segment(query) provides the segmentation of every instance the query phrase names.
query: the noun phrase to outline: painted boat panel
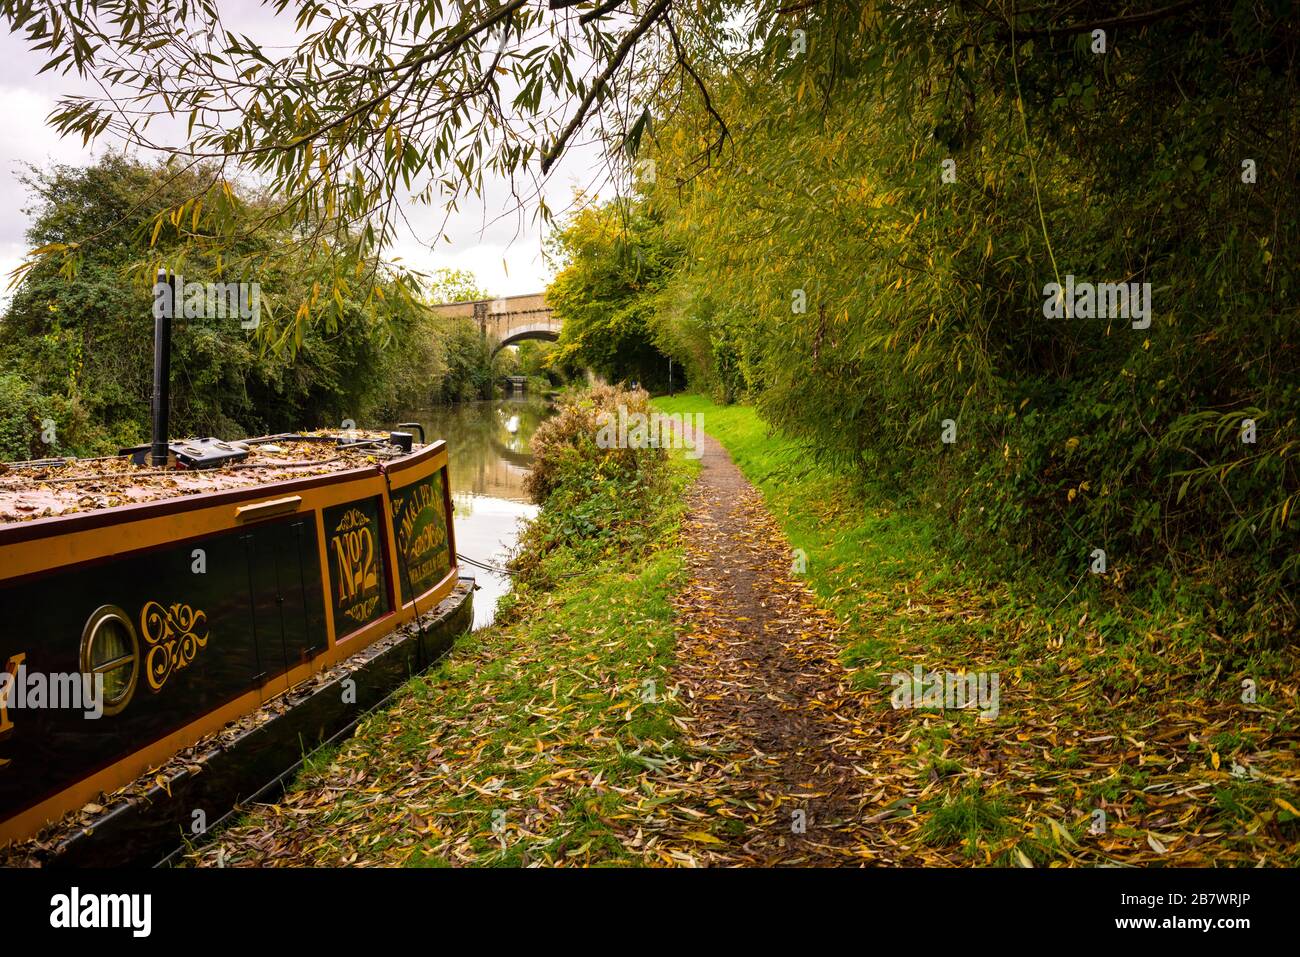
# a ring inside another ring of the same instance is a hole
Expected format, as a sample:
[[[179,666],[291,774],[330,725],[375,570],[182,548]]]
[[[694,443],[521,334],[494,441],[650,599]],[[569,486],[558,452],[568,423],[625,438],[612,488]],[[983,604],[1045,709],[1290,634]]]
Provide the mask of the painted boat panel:
[[[409,601],[412,593],[421,594],[432,588],[449,573],[452,567],[452,544],[447,517],[452,513],[445,467],[424,478],[392,491],[393,526],[405,563],[398,577],[404,602]]]
[[[323,517],[329,543],[326,550],[335,624],[340,635],[345,635],[388,614],[391,610],[385,541],[381,528],[382,504],[378,496],[349,503],[325,510]]]

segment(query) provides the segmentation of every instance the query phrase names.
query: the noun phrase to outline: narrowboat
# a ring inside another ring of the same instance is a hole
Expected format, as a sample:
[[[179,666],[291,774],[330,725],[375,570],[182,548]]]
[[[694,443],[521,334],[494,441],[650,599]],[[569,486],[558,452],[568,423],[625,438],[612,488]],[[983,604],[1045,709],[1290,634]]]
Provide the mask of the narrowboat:
[[[284,434],[230,443],[207,439],[168,443],[166,465],[143,465],[141,456],[9,464],[0,473],[0,679],[0,844],[30,836],[48,823],[133,780],[179,751],[433,609],[450,596],[458,577],[445,442],[417,443],[412,433]]]
[[[269,775],[284,777],[310,744],[342,733],[417,667],[423,666],[472,621],[472,581],[459,581],[445,441],[427,442],[420,426],[411,431],[285,433],[238,441],[169,439],[171,311],[173,279],[161,270],[155,290],[151,443],[109,458],[0,463],[0,853],[11,864],[22,845],[69,848],[62,861],[132,863],[203,830],[188,819],[226,812]],[[95,832],[122,835],[121,847],[84,851]],[[45,838],[80,821],[72,836]]]

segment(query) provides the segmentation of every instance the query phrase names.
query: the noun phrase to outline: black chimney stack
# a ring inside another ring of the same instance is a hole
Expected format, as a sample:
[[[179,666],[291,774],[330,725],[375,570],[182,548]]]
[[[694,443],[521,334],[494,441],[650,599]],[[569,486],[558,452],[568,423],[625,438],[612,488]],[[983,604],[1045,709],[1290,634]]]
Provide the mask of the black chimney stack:
[[[168,420],[169,407],[170,361],[172,320],[176,298],[175,281],[169,278],[166,269],[159,269],[154,288],[154,303],[153,310],[155,318],[151,464],[156,467],[166,466],[169,459]],[[167,290],[160,290],[159,285],[167,286]]]

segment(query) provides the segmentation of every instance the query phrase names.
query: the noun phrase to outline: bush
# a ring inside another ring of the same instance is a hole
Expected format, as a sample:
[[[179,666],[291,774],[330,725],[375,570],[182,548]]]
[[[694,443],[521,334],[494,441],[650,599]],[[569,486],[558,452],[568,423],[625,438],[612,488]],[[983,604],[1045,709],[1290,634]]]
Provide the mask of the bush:
[[[166,232],[151,244],[152,216],[204,187],[205,177],[110,154],[87,168],[56,166],[23,179],[33,195],[33,224],[26,237],[32,246],[73,242],[89,233],[104,233],[80,252],[75,271],[65,272],[58,261],[44,261],[28,272],[0,317],[0,374],[12,375],[0,396],[1,456],[109,454],[148,437],[152,383],[152,268],[142,269],[141,263],[178,265],[176,241]],[[228,438],[338,424],[347,418],[364,423],[390,418],[407,405],[428,405],[448,370],[442,322],[421,310],[391,306],[379,320],[351,296],[339,296],[340,316],[297,326],[298,335],[274,317],[273,301],[295,301],[300,288],[312,286],[312,262],[304,260],[258,274],[264,295],[262,326],[254,334],[227,320],[178,319],[172,330],[171,436],[210,435]],[[224,267],[197,254],[186,260],[182,273],[195,282],[215,279]],[[264,230],[249,238],[250,248],[270,248],[291,238]],[[53,449],[41,442],[36,423],[47,418],[56,422],[57,442]]]
[[[562,398],[558,413],[540,425],[531,440],[534,462],[524,487],[543,508],[523,533],[510,566],[518,585],[544,587],[560,575],[579,573],[594,564],[645,546],[653,537],[654,518],[661,509],[669,474],[666,451],[656,447],[604,447],[602,428],[610,438],[617,432],[620,414],[650,413],[647,392],[600,385],[585,392],[570,392]]]
[[[837,4],[817,7],[819,43],[797,59],[765,51],[712,77],[710,106],[662,100],[649,155],[658,171],[627,218],[628,243],[674,250],[674,257],[643,298],[655,343],[689,368],[693,385],[720,400],[751,399],[769,424],[806,444],[811,454],[943,516],[962,550],[998,574],[1040,570],[1073,595],[1157,594],[1164,601],[1194,582],[1239,634],[1289,640],[1298,632],[1300,579],[1300,342],[1295,290],[1300,284],[1300,162],[1289,136],[1269,136],[1279,117],[1297,115],[1293,64],[1300,40],[1283,6],[1240,1],[1198,7],[1125,37],[1122,54],[1085,55],[1081,35],[1008,36],[1000,16],[978,4],[954,5],[938,19],[855,15]],[[1047,289],[1072,274],[1082,281],[1150,283],[1149,315],[1049,316]],[[720,157],[698,169],[701,142],[716,134],[714,112],[754,119]],[[565,272],[598,275],[609,257],[594,243],[575,248]],[[606,305],[599,285],[577,287],[594,311]],[[1089,574],[1097,548],[1107,555],[1106,575]],[[807,108],[811,90],[823,91],[822,109]]]
[[[40,441],[41,423],[45,407],[42,396],[28,380],[15,373],[2,373],[0,377],[0,460],[11,460],[43,457],[48,454]]]
[[[540,424],[530,441],[534,460],[532,470],[525,480],[525,490],[542,505],[556,489],[567,483],[589,477],[619,482],[650,470],[665,457],[663,450],[655,448],[601,448],[598,443],[600,431],[612,424],[616,430],[620,413],[650,415],[649,396],[644,390],[628,390],[600,383],[587,391],[570,393],[563,398],[557,414]]]

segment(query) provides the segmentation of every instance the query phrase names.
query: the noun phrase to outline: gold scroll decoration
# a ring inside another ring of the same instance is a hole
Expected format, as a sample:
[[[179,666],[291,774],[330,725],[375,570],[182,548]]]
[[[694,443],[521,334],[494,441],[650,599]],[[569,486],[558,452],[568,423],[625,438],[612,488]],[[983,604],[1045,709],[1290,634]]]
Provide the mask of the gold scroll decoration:
[[[201,610],[192,609],[188,604],[175,603],[167,607],[151,600],[141,611],[141,633],[148,648],[145,664],[145,674],[153,692],[159,692],[172,674],[185,669],[194,659],[199,649],[208,643],[207,615]]]

